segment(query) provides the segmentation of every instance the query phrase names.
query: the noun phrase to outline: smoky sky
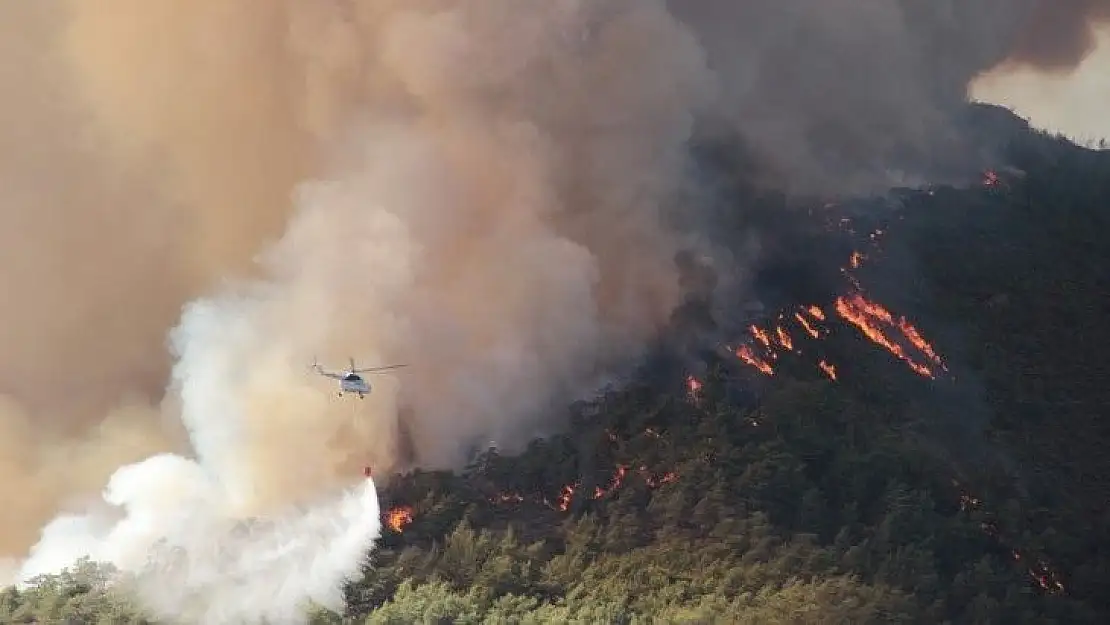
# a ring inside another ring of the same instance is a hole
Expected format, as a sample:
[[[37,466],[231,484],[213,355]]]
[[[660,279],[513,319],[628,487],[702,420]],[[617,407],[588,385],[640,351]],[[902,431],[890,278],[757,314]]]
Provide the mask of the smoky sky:
[[[986,157],[965,141],[952,119],[967,98],[968,85],[977,75],[1006,62],[1033,66],[1049,71],[1065,71],[1077,65],[1091,50],[1093,26],[1108,15],[1106,1],[1064,2],[1029,0],[901,0],[881,3],[868,0],[805,0],[717,2],[710,0],[671,3],[674,12],[696,26],[713,67],[722,78],[718,114],[763,157],[765,165],[780,172],[776,182],[790,191],[819,194],[880,192],[892,185],[913,185],[966,174]]]

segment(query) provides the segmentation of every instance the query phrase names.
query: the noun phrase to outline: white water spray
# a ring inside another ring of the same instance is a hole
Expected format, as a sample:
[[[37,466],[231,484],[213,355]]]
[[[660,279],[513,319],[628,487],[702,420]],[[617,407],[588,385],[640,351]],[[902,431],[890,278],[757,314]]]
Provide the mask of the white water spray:
[[[302,610],[310,601],[337,611],[342,607],[342,583],[360,573],[363,558],[380,533],[381,523],[376,489],[371,478],[333,497],[267,518],[234,518],[227,515],[226,491],[195,462],[175,455],[161,455],[118,470],[104,494],[104,508],[87,514],[58,517],[44,529],[43,537],[21,569],[19,577],[25,581],[39,574],[56,573],[83,557],[115,565],[143,605],[154,617],[187,623],[223,624],[256,622],[264,619],[285,623],[302,622]]]

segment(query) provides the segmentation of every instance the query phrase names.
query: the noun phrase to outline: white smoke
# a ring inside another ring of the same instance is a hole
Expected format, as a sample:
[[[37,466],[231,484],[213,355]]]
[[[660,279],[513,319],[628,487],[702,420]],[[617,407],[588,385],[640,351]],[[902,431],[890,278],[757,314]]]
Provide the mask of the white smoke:
[[[285,623],[300,622],[302,609],[311,601],[336,610],[342,606],[341,583],[359,573],[363,557],[381,528],[375,484],[369,480],[329,501],[267,519],[240,519],[227,515],[226,489],[197,463],[178,456],[162,455],[117,470],[103,496],[107,509],[88,514],[58,517],[44,529],[43,537],[19,572],[22,581],[71,566],[80,557],[113,564],[131,581],[141,603],[153,616],[188,623],[224,624],[270,619]]]
[[[191,304],[173,336],[179,359],[173,375],[181,403],[181,414],[197,459],[164,453],[116,470],[102,498],[82,513],[59,516],[44,528],[41,539],[17,572],[23,582],[41,574],[58,572],[84,557],[114,565],[132,582],[128,587],[154,616],[187,623],[241,623],[269,619],[284,623],[301,622],[301,611],[309,601],[335,609],[342,607],[341,583],[359,573],[362,560],[381,530],[376,488],[370,479],[353,488],[331,475],[334,488],[310,483],[321,463],[311,455],[313,442],[280,458],[272,453],[267,429],[311,433],[323,392],[284,371],[262,343],[269,331],[260,291],[275,290],[276,284],[251,286],[255,298],[233,293]],[[281,476],[297,476],[314,495],[294,502],[294,493],[282,489]],[[295,402],[292,408],[264,423],[268,395]],[[268,344],[279,352],[286,344],[272,337]]]

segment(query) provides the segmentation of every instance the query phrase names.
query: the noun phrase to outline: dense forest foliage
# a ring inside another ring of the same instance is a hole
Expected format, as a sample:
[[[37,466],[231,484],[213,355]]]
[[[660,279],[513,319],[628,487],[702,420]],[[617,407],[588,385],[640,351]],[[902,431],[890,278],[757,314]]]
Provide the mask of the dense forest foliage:
[[[1110,154],[1081,149],[1063,140],[1028,131],[996,109],[981,109],[980,125],[1011,124],[1004,146],[1010,167],[987,173],[978,186],[900,191],[880,200],[826,207],[811,220],[775,220],[778,200],[744,198],[745,229],[765,224],[767,249],[781,248],[787,260],[767,261],[753,283],[769,309],[757,323],[734,330],[728,320],[708,321],[714,332],[676,331],[629,384],[572,407],[566,434],[536,441],[522,454],[509,456],[488,449],[460,473],[417,472],[392,479],[382,496],[390,527],[369,557],[363,577],[347,586],[345,614],[315,610],[315,623],[1110,623],[1110,513],[1110,459],[1100,452],[1110,433],[1102,408],[1110,403],[1110,332],[1102,323],[1110,309],[1110,222]],[[0,623],[143,623],[138,608],[110,586],[106,570],[87,562],[62,575],[46,577],[26,590],[0,590]],[[882,337],[869,336],[890,309]],[[936,347],[935,359],[914,340],[914,336]]]

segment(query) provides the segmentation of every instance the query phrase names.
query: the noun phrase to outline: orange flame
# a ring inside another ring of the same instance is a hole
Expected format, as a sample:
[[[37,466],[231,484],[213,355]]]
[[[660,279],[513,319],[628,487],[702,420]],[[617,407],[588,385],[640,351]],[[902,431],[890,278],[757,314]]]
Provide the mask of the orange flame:
[[[896,323],[889,311],[867,300],[858,292],[849,298],[839,297],[836,302],[837,312],[854,325],[871,340],[905,362],[913,371],[925,377],[934,377],[930,368],[913,360],[899,344],[893,342],[874,321],[876,319],[897,327],[914,343],[914,338],[920,339],[920,334],[902,318]],[[932,348],[921,339],[922,344],[928,347],[927,355],[932,354]],[[911,328],[912,334],[905,331],[907,327]]]
[[[604,487],[596,485],[590,499],[600,499],[616,491],[623,486],[629,468],[624,465],[617,465],[608,485]],[[667,472],[657,477],[650,473],[645,466],[640,466],[637,472],[642,478],[649,488],[656,488],[664,484],[676,481],[679,477],[673,472]],[[572,485],[563,486],[554,506],[545,499],[544,504],[565,513],[569,508],[580,482],[576,482]]]
[[[385,521],[387,526],[397,533],[401,533],[405,527],[413,521],[413,508],[410,506],[398,506],[388,510]]]
[[[573,485],[566,485],[562,488],[556,504],[559,511],[567,511],[573,498],[577,484]]]
[[[900,318],[896,324],[913,346],[923,353],[933,362],[945,370],[947,369],[942,360],[936,353],[932,346],[922,337],[919,331],[903,318]]]
[[[824,312],[820,308],[816,306],[811,306],[806,309],[809,314],[816,319],[822,321],[826,319]]]
[[[611,479],[607,488],[596,487],[593,496],[594,499],[598,499],[618,489],[623,483],[624,478],[628,468],[622,465],[618,465],[617,469]]]
[[[850,258],[850,265],[853,269],[857,269],[861,266],[862,262],[866,257],[861,253],[857,251],[853,251]]]
[[[1060,581],[1058,573],[1044,560],[1038,560],[1035,565],[1026,568],[1026,572],[1035,583],[1043,590],[1051,594],[1065,592],[1064,584]],[[959,501],[960,509],[964,511],[981,507],[982,500],[965,491],[957,480],[952,480],[953,485],[960,490]],[[979,524],[983,532],[993,539],[1003,544],[1006,542],[997,526],[994,522],[988,520]],[[1026,559],[1020,550],[1010,547],[1011,556],[1014,562],[1020,563]]]
[[[789,334],[780,326],[775,328],[776,336],[780,345],[789,350],[793,350],[793,341]]]
[[[746,363],[754,367],[766,375],[770,376],[774,374],[773,368],[767,363],[757,357],[748,345],[743,345],[736,351],[736,355]]]
[[[761,343],[766,347],[770,347],[771,345],[770,337],[766,332],[754,325],[750,325],[749,329],[752,335]]]
[[[804,329],[807,334],[815,339],[819,338],[820,334],[818,330],[814,327],[799,313],[795,313],[794,317]]]
[[[836,371],[834,366],[828,363],[824,360],[822,360],[817,364],[821,369],[831,380],[836,381],[837,377]]]

